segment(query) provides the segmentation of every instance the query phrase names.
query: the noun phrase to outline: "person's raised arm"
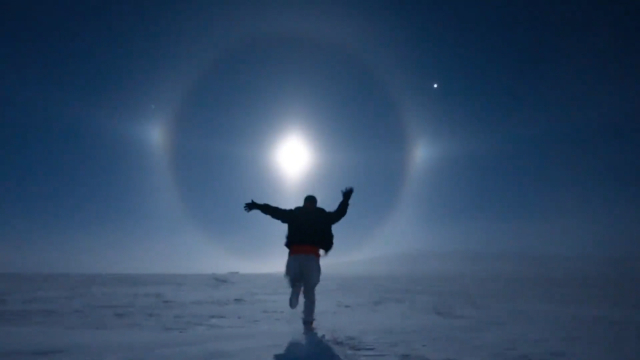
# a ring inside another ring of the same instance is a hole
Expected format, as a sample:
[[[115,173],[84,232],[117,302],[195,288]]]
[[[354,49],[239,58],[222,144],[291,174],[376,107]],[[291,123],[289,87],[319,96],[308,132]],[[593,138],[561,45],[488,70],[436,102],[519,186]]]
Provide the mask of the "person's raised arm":
[[[343,197],[337,208],[333,212],[329,212],[329,218],[332,226],[338,222],[346,215],[348,208],[350,199],[354,191],[352,187],[348,187],[341,192]]]
[[[254,210],[258,210],[264,214],[269,216],[284,223],[289,223],[293,210],[282,209],[268,204],[259,204],[252,200],[251,202],[245,204],[244,208],[246,212],[250,212]]]

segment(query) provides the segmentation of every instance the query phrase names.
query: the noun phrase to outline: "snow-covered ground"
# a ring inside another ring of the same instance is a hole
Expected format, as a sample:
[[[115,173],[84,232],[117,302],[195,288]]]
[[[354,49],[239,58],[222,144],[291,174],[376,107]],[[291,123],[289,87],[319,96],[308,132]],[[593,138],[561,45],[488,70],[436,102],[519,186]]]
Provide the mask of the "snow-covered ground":
[[[283,360],[306,359],[528,359],[638,359],[640,352],[640,305],[637,279],[595,275],[558,277],[457,274],[365,276],[324,274],[318,292],[317,327],[319,336],[303,336],[299,311],[288,309],[286,284],[282,275],[227,274],[223,275],[44,275],[0,274],[0,359],[177,359],[272,359]]]

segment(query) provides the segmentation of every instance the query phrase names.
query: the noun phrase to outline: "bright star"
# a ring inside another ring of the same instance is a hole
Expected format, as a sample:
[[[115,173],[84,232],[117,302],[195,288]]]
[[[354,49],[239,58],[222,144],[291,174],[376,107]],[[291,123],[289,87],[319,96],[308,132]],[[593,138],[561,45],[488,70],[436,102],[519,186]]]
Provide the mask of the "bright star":
[[[276,161],[286,177],[291,180],[298,180],[309,168],[312,161],[311,151],[305,141],[299,135],[291,135],[283,140],[276,149],[275,156]]]

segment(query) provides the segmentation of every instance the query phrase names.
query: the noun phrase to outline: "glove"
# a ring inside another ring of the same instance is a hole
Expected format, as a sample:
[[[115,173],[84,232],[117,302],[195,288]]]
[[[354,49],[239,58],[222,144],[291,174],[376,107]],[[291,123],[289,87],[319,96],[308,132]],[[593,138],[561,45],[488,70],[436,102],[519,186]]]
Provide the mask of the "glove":
[[[353,193],[354,189],[352,187],[348,187],[343,190],[342,191],[343,200],[349,201]]]
[[[258,208],[258,203],[257,203],[253,200],[250,201],[252,202],[245,203],[245,204],[244,208],[246,212],[249,212],[254,210]]]

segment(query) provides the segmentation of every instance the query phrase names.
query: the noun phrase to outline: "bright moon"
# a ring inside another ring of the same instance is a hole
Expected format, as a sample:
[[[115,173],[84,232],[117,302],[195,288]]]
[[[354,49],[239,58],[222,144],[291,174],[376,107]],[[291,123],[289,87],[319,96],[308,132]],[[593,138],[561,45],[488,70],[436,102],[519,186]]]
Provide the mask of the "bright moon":
[[[277,147],[276,154],[276,159],[277,163],[288,178],[294,180],[300,177],[309,169],[311,162],[311,154],[308,146],[302,138],[298,136],[292,135],[287,138]]]

